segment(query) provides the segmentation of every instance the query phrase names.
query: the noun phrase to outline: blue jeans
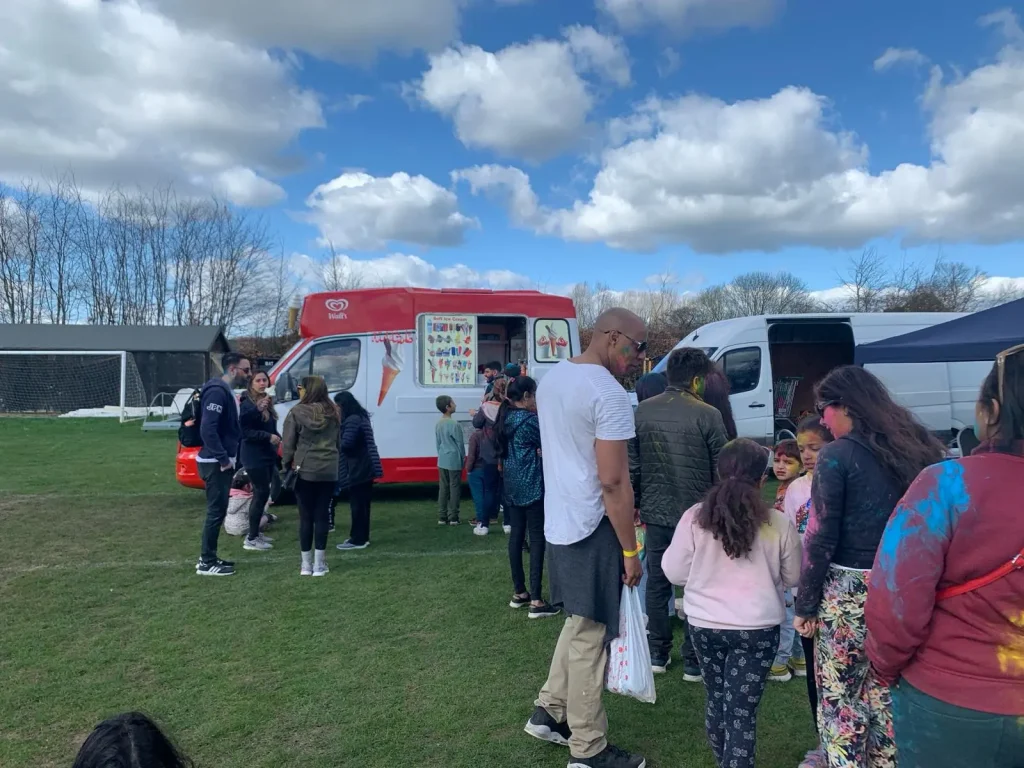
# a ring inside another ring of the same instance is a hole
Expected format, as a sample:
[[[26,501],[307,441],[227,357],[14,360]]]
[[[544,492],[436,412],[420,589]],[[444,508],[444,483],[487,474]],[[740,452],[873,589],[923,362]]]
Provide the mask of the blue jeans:
[[[795,616],[794,596],[791,589],[786,589],[785,594],[786,611],[784,621],[780,626],[780,641],[778,650],[773,666],[787,666],[790,659],[804,659],[803,647],[799,637],[796,633],[793,623]]]
[[[468,480],[476,512],[477,523],[488,528],[491,519],[497,517],[500,483],[500,476],[495,465],[486,465],[472,471],[468,475]]]

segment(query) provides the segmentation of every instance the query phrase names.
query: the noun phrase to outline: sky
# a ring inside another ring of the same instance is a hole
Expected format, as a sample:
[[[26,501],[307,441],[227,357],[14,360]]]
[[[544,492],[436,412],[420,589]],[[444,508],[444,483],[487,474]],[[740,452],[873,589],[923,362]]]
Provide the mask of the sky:
[[[178,194],[217,195],[268,219],[295,273],[312,290],[332,245],[342,269],[370,284],[561,289],[586,279],[620,290],[643,289],[669,273],[680,290],[697,290],[753,270],[791,270],[818,292],[836,286],[851,256],[870,246],[891,259],[929,263],[939,255],[979,267],[994,278],[1024,278],[1024,34],[1016,12],[1003,2],[944,0],[840,4],[793,0],[220,0],[25,0],[0,4],[0,181],[12,183],[70,171],[85,189],[173,184]]]

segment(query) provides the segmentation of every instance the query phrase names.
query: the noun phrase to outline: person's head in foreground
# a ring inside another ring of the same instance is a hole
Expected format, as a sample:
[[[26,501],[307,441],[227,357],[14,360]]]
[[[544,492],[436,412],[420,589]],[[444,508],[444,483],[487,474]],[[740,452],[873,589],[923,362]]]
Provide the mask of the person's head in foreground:
[[[667,379],[662,373],[652,372],[646,374],[638,379],[635,388],[638,403],[655,396],[662,394],[667,389]]]
[[[770,511],[760,492],[765,479],[765,451],[756,443],[747,439],[737,439],[726,444],[721,450],[718,460],[719,481],[709,492],[696,516],[698,526],[714,535],[730,558],[737,559],[745,556],[751,551],[759,529],[769,518]]]
[[[311,407],[318,417],[325,418],[338,417],[338,410],[331,398],[324,378],[320,376],[305,376],[299,385],[300,405]]]
[[[514,379],[520,375],[521,375],[521,368],[519,364],[515,363],[508,363],[504,368],[504,375],[509,379]]]
[[[689,392],[699,397],[703,397],[708,376],[712,373],[714,365],[703,349],[684,347],[673,351],[670,355],[666,368],[666,373],[669,386]]]
[[[506,399],[506,395],[509,384],[509,379],[505,378],[498,378],[493,382],[493,386],[486,399],[489,402],[501,403]]]
[[[644,321],[634,313],[623,308],[612,308],[601,314],[595,322],[592,339],[585,353],[581,357],[581,362],[590,362],[602,365],[614,376],[621,378],[631,375],[641,368],[646,357],[647,347],[647,330]]]
[[[177,749],[170,740],[151,719],[142,713],[132,712],[118,715],[99,724],[83,743],[72,768],[191,768],[194,764]]]
[[[488,383],[492,382],[496,376],[500,374],[502,369],[501,362],[493,361],[486,364],[483,371],[485,378]]]
[[[249,360],[242,354],[235,352],[229,352],[222,355],[221,362],[224,380],[234,389],[243,388],[247,387],[251,374],[251,365]]]
[[[817,409],[823,423],[837,440],[854,433],[867,444],[876,458],[906,489],[924,468],[941,460],[944,456],[944,447],[908,410],[895,402],[887,389],[877,377],[860,366],[844,366],[835,369],[816,385]]]
[[[781,440],[774,448],[773,470],[776,478],[783,483],[791,481],[799,476],[803,469],[797,440],[793,439]]]
[[[334,402],[338,406],[342,419],[351,416],[369,417],[369,414],[350,391],[346,390],[337,394],[334,398]]]
[[[809,474],[813,473],[816,466],[818,454],[825,445],[833,441],[833,435],[818,416],[808,416],[797,426],[797,441],[801,463],[805,472]]]
[[[1024,344],[1001,352],[983,384],[975,412],[977,438],[1002,450],[1024,451]]]
[[[447,395],[441,395],[436,398],[435,403],[436,407],[441,414],[448,416],[454,413],[455,407],[454,399]]]

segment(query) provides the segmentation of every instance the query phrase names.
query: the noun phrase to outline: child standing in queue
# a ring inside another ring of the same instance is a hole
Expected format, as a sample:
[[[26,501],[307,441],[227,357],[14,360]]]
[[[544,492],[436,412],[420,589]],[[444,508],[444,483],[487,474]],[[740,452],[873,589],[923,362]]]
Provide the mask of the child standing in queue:
[[[795,613],[793,592],[787,589],[785,593],[786,617],[780,627],[780,645],[768,679],[774,682],[789,682],[793,676],[806,677],[806,664],[802,644],[798,639],[793,623]],[[774,509],[783,514],[785,499],[790,488],[803,471],[797,439],[787,439],[779,442],[775,447],[773,465],[774,474],[779,483],[776,493]]]
[[[461,495],[462,472],[466,454],[464,433],[462,427],[453,417],[456,408],[454,400],[450,396],[442,395],[436,398],[436,407],[442,415],[435,428],[435,440],[438,459],[439,477],[439,493],[438,497],[439,515],[438,525],[456,526],[460,524],[459,514]]]

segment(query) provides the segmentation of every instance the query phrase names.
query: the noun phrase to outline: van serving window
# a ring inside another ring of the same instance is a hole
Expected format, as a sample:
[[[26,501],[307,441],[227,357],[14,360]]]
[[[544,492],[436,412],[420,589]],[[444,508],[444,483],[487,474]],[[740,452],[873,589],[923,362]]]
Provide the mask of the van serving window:
[[[728,351],[722,356],[721,361],[725,373],[730,382],[731,394],[753,391],[758,387],[761,371],[761,351],[759,346]]]
[[[575,352],[572,348],[570,331],[568,322],[563,319],[555,319],[541,318],[534,321],[534,359],[539,362],[554,362],[572,357]]]

